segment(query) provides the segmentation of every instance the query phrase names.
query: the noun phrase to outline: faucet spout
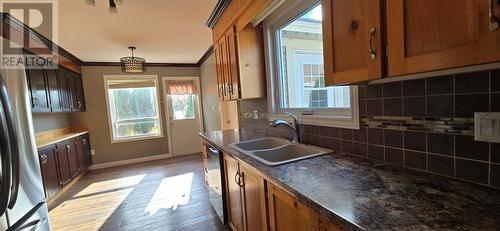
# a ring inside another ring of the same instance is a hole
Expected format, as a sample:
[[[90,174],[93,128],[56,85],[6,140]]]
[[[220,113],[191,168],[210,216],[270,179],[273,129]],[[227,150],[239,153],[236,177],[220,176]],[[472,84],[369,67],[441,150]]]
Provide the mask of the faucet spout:
[[[283,120],[277,119],[273,121],[271,121],[269,125],[272,127],[276,127],[279,125],[283,125],[289,128],[294,132],[293,137],[291,141],[294,143],[299,143],[300,141],[300,133],[298,118],[294,115],[292,113],[286,112],[285,113],[291,116],[293,120],[293,122],[291,123]]]

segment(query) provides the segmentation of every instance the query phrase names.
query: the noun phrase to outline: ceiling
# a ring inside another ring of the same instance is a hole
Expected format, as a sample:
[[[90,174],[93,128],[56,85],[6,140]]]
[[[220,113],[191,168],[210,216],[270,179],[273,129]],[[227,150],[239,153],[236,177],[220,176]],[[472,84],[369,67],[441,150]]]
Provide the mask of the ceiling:
[[[86,62],[118,62],[120,57],[131,55],[128,46],[137,46],[135,54],[145,58],[148,63],[196,63],[209,47],[212,42],[211,30],[204,25],[215,5],[218,0],[123,0],[123,3],[117,6],[118,14],[108,12],[108,0],[96,0],[96,6],[88,6],[84,0],[59,0],[59,29],[58,44],[77,57]]]

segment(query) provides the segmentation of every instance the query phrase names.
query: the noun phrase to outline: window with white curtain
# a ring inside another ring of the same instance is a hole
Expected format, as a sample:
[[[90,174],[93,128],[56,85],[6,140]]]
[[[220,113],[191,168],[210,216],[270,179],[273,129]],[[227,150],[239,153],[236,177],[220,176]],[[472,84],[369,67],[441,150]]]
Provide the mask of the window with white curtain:
[[[266,55],[271,58],[267,60],[268,85],[270,119],[287,119],[283,112],[290,112],[297,115],[302,123],[316,125],[355,128],[359,128],[359,119],[357,97],[357,87],[343,86],[325,86],[325,79],[323,53],[322,10],[320,1],[316,0],[288,0],[264,21]]]
[[[160,112],[159,112],[157,76],[105,76],[105,85],[107,101],[109,121],[111,133],[112,142],[120,142],[144,139],[163,137],[162,129]]]

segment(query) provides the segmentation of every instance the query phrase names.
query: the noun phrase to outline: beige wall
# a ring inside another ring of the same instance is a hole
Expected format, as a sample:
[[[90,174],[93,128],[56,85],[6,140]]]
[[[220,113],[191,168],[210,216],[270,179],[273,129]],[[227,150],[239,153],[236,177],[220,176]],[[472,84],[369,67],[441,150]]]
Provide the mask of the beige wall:
[[[212,131],[221,129],[220,105],[217,94],[217,85],[215,65],[215,58],[213,52],[206,61],[201,65],[200,70],[202,94],[203,108],[204,125],[205,131]]]
[[[125,75],[126,73],[122,72],[120,67],[82,67],[83,76],[84,90],[86,102],[86,107],[87,111],[83,113],[79,113],[71,118],[72,125],[87,125],[90,130],[91,147],[95,150],[96,155],[92,156],[93,162],[95,164],[145,157],[168,153],[168,142],[166,129],[164,105],[163,102],[163,96],[160,97],[160,108],[163,119],[163,125],[164,137],[160,138],[112,144],[109,129],[103,75]],[[168,76],[199,76],[200,72],[199,67],[149,67],[144,75],[158,75],[159,77]],[[161,91],[161,82],[160,84],[160,93]]]
[[[48,113],[46,114],[33,114],[33,121],[35,132],[40,132],[57,129],[62,128],[70,127],[72,126],[71,121],[71,117],[74,117],[74,113]]]

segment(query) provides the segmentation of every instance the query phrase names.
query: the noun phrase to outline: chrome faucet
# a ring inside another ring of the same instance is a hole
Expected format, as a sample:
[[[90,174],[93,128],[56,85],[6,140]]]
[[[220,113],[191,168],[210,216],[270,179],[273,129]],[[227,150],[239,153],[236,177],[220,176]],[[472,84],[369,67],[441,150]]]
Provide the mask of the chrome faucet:
[[[294,143],[299,143],[300,141],[299,124],[297,116],[289,112],[284,112],[287,114],[291,116],[293,120],[293,122],[291,123],[283,120],[277,119],[273,121],[268,124],[272,127],[275,127],[279,125],[284,125],[288,127],[293,130],[294,134],[294,135],[291,141]]]

